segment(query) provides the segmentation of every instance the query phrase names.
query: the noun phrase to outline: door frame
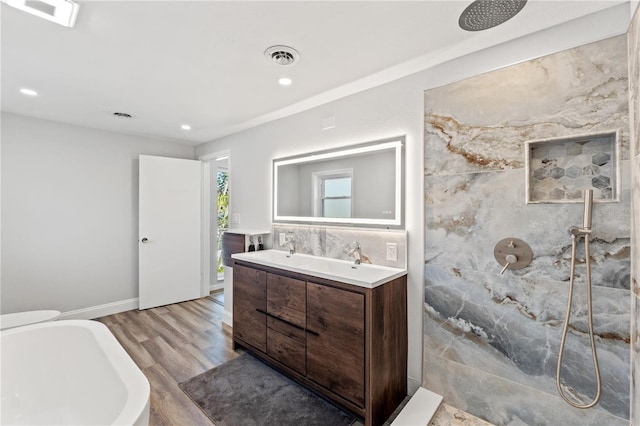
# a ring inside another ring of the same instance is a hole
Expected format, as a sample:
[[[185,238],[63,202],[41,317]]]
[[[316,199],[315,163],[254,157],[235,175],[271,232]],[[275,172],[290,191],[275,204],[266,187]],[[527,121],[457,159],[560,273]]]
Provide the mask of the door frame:
[[[202,246],[201,250],[202,256],[201,262],[202,266],[202,295],[205,296],[210,293],[211,269],[211,207],[211,162],[221,157],[228,157],[228,173],[231,174],[231,161],[230,150],[224,150],[202,155],[197,158],[202,162],[202,174],[203,178],[202,187],[202,211],[201,242]],[[230,195],[229,204],[229,210],[231,210],[231,205],[232,199]]]

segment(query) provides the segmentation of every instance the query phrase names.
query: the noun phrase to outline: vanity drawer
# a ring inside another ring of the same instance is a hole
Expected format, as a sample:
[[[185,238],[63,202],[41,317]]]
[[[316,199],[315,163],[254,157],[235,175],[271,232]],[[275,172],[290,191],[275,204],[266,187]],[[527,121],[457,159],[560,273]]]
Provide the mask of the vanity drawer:
[[[304,328],[306,324],[306,282],[301,280],[269,273],[267,273],[267,313],[298,326]]]
[[[267,327],[267,354],[278,361],[301,374],[306,374],[306,345],[298,339],[296,332],[291,332],[286,335],[273,328]],[[274,323],[278,323],[287,327],[277,327],[282,330],[289,328],[301,332],[304,336],[304,331],[295,328],[276,319],[269,318]],[[294,336],[295,338],[290,337],[289,334]]]
[[[267,328],[277,332],[303,345],[307,344],[306,343],[306,332],[302,329],[286,323],[273,317],[267,316]]]

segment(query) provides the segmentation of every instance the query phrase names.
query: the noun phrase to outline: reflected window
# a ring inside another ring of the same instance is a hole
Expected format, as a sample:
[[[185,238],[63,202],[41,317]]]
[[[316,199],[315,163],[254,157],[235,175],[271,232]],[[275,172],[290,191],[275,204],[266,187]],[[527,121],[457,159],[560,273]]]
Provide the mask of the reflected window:
[[[317,198],[319,203],[316,207],[317,216],[331,218],[348,218],[352,217],[352,186],[353,170],[348,171],[330,172],[325,172],[317,173],[315,177],[316,188],[314,192],[321,195]]]

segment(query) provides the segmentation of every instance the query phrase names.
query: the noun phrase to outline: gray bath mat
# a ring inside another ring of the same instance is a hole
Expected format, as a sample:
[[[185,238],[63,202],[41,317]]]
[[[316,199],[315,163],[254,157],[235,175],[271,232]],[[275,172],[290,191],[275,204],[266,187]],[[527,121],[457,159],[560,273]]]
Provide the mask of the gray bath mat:
[[[215,368],[192,378],[180,384],[182,389],[217,426],[301,426],[352,425],[357,419],[340,409],[246,353]]]

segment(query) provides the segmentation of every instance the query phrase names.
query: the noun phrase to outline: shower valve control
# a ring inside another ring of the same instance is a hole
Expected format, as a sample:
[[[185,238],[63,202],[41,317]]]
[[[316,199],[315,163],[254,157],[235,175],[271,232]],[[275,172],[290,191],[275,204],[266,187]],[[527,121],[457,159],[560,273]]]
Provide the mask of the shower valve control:
[[[514,270],[521,269],[529,265],[533,257],[532,251],[529,245],[522,240],[515,238],[505,238],[497,243],[494,249],[494,257],[499,264],[503,266],[502,270],[500,272],[501,275],[508,269]]]
[[[506,263],[500,272],[500,274],[503,274],[504,273],[507,268],[508,270],[509,265],[515,264],[518,260],[518,259],[515,255],[511,254],[507,254],[505,257]]]

